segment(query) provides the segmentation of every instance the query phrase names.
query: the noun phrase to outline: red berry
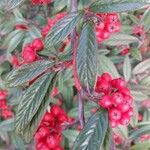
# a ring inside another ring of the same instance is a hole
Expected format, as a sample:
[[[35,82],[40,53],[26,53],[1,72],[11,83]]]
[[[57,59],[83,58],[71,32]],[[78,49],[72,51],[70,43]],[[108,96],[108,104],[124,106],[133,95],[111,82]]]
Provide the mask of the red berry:
[[[112,14],[108,14],[106,18],[108,22],[113,23],[114,23],[118,22],[118,18],[119,20],[118,15],[119,14],[113,13]]]
[[[65,150],[61,147],[56,147],[55,150]]]
[[[131,95],[130,90],[127,88],[121,88],[123,89],[119,89],[119,92],[123,94],[124,95]]]
[[[54,136],[51,135],[46,138],[46,142],[49,148],[53,149],[58,146],[58,143]]]
[[[134,115],[134,111],[132,107],[130,107],[128,111],[127,112],[127,113],[130,117]]]
[[[126,113],[129,109],[131,107],[127,104],[120,104],[119,106],[118,104],[118,108],[117,106],[118,110],[119,110],[124,113],[125,111]]]
[[[68,119],[66,115],[64,115],[60,114],[59,116],[58,114],[58,119],[59,123],[62,123],[67,122]]]
[[[49,148],[45,142],[40,142],[36,144],[36,150],[49,150]]]
[[[122,94],[118,92],[117,92],[113,94],[111,98],[111,100],[114,105],[118,105],[122,103],[124,99],[123,98]]]
[[[103,73],[101,77],[102,80],[106,80],[106,81],[110,82],[112,79],[111,75],[108,73]]]
[[[115,120],[110,120],[110,125],[112,128],[116,128],[118,126],[118,122]]]
[[[58,117],[59,114],[60,116],[61,112],[61,108],[59,106],[55,105],[54,104],[51,108],[51,110],[50,110],[52,115],[55,117]]]
[[[133,98],[131,96],[127,95],[125,95],[124,98],[124,102],[122,103],[126,104],[131,105],[133,101]]]
[[[43,138],[47,136],[50,132],[48,128],[44,126],[42,127],[40,127],[37,133],[38,135],[39,136],[41,137],[39,138]]]
[[[26,51],[28,52],[24,52],[23,57],[25,61],[30,63],[31,62],[35,61],[36,57],[36,54],[34,52]]]
[[[48,112],[44,115],[43,120],[45,122],[49,122],[50,123],[55,121],[55,119],[52,115],[52,114]]]
[[[121,89],[125,87],[126,85],[125,79],[124,81],[122,78],[118,78],[113,80],[112,79],[112,83],[111,81],[113,87],[114,87],[120,90]]]
[[[110,120],[116,120],[114,121],[120,120],[121,116],[121,112],[117,109],[115,108],[113,108],[109,110],[109,116]]]
[[[118,145],[122,144],[123,141],[120,135],[116,134],[114,134],[113,137],[116,145]]]
[[[35,51],[39,51],[43,49],[44,45],[42,40],[39,38],[35,39],[34,40],[32,43],[32,47],[33,47]]]
[[[105,108],[109,108],[112,104],[111,100],[110,102],[110,97],[106,95],[105,95],[103,96],[102,96],[101,100],[98,101],[100,102],[98,102],[100,106],[104,107]]]
[[[123,125],[128,125],[130,121],[130,116],[127,114],[123,114],[120,120],[119,121],[120,124]]]

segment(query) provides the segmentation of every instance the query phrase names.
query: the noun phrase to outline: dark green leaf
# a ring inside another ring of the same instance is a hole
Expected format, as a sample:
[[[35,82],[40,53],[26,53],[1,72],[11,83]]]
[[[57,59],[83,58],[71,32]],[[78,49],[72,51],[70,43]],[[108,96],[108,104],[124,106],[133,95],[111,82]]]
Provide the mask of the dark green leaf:
[[[76,64],[77,74],[82,85],[88,89],[89,89],[94,86],[97,72],[97,45],[95,31],[93,26],[89,24],[86,24],[83,29],[81,35],[79,44],[77,49]]]
[[[148,150],[150,147],[150,141],[145,141],[137,143],[135,145],[130,147],[129,150]]]
[[[92,11],[97,12],[109,13],[110,12],[120,12],[131,11],[136,10],[141,8],[150,2],[147,0],[98,0],[98,1],[93,3],[90,7]]]
[[[11,71],[6,77],[6,81],[8,86],[11,87],[15,87],[23,84],[28,82],[29,81],[33,80],[35,78],[39,75],[43,73],[45,71],[54,64],[52,63],[54,62],[52,62],[45,60],[40,60],[35,62],[34,62],[31,64],[22,65],[22,66],[18,68]]]
[[[126,81],[130,81],[129,80],[131,76],[131,65],[130,60],[128,56],[126,56],[124,60],[123,69],[123,73]]]
[[[38,110],[43,102],[42,102],[45,96],[50,84],[54,74],[48,73],[42,76],[33,83],[25,92],[20,98],[20,102],[16,113],[15,124],[15,128],[18,133],[26,127],[30,122],[36,114]]]
[[[25,0],[8,0],[6,4],[6,9],[9,10],[13,9],[22,4]]]
[[[55,25],[54,26],[50,31],[47,36],[45,40],[45,47],[49,48],[53,46],[54,45],[58,44],[58,43],[66,38],[71,32],[75,27],[81,18],[82,17],[81,13],[72,13],[66,16],[62,19]]]
[[[142,135],[147,134],[149,134],[150,132],[150,126],[144,126],[140,128],[138,128],[135,132],[135,130],[130,134],[129,138],[133,140],[136,139]]]
[[[0,130],[3,131],[8,131],[6,132],[11,131],[12,131],[14,127],[14,119],[7,119],[9,120],[2,121],[0,124]]]
[[[150,69],[150,59],[147,59],[141,62],[142,63],[137,64],[133,70],[133,74],[139,74],[144,72],[149,69]]]
[[[141,21],[141,25],[143,25],[146,32],[149,31],[150,27],[150,9],[147,9],[142,17]]]
[[[118,77],[120,76],[115,66],[111,60],[107,57],[103,55],[99,55],[98,62],[99,62],[98,65],[98,69],[99,73],[103,73],[107,72],[111,74],[112,76],[117,78]]]
[[[11,137],[12,143],[16,149],[17,150],[25,150],[25,146],[23,141],[19,136],[14,133],[11,133]]]
[[[41,121],[41,120],[46,112],[48,105],[49,107],[50,100],[49,96],[53,88],[53,82],[51,82],[48,90],[38,110],[30,122],[25,129],[20,132],[21,137],[23,138],[26,143],[32,142],[31,141],[32,139]]]
[[[137,42],[138,44],[139,41],[136,37],[129,35],[121,33],[114,33],[116,34],[112,34],[111,37],[103,42],[105,45],[113,46],[120,45],[128,45],[128,44]]]
[[[110,150],[110,149],[112,142],[112,130],[108,125],[108,127],[105,137],[103,145],[103,150]]]
[[[130,50],[130,52],[133,57],[134,58],[140,61],[142,60],[142,56],[140,50],[136,48],[134,48]]]
[[[102,146],[106,133],[108,126],[108,119],[107,112],[105,111],[98,111],[91,117],[90,118],[86,124],[84,128],[80,133],[76,140],[72,149],[73,150],[99,150]]]

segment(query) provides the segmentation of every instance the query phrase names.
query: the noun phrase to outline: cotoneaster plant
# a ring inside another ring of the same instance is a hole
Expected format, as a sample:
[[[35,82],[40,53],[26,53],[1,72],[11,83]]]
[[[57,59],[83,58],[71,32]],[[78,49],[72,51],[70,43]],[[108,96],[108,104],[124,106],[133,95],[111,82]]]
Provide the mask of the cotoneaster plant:
[[[2,57],[0,57],[0,92],[0,136],[2,140],[0,147],[12,148],[23,150],[27,149],[46,150],[128,150],[136,150],[144,148],[150,148],[150,137],[149,98],[150,82],[149,78],[150,70],[149,50],[150,42],[149,43],[150,4],[150,0],[109,0],[105,1],[101,0],[96,1],[84,0],[70,0],[66,1],[54,0],[10,0],[6,2],[3,0],[0,3],[0,28]]]

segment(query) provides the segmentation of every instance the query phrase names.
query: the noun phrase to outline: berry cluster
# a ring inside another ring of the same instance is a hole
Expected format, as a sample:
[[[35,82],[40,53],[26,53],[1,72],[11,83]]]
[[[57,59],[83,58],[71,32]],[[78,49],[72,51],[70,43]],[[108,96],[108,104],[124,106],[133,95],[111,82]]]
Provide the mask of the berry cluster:
[[[23,58],[25,62],[29,63],[35,61],[37,58],[37,53],[36,55],[37,52],[42,50],[44,46],[43,41],[39,38],[35,39],[34,38],[33,42],[24,47],[22,51],[22,58]]]
[[[69,121],[70,119],[67,115],[64,110],[57,105],[53,105],[50,110],[50,112],[46,112],[45,116],[44,116],[38,129],[35,135],[36,146],[36,150],[62,150],[64,149],[60,146],[63,139],[61,131],[62,133],[64,123]]]
[[[10,106],[8,106],[6,99],[8,95],[8,92],[5,90],[0,90],[0,118],[6,119],[11,118],[13,114],[11,110]]]
[[[32,2],[32,4],[37,5],[44,4],[48,4],[52,2],[52,0],[31,0]]]
[[[109,38],[109,37],[112,33],[119,32],[120,30],[121,23],[120,23],[118,14],[114,13],[106,14],[100,14],[98,13],[96,14],[98,18],[98,22],[96,26],[96,34],[98,43],[100,43],[104,40]]]
[[[108,73],[104,73],[102,76],[98,76],[97,79],[95,90],[95,91],[99,93],[99,92],[102,93],[102,96],[98,103],[99,103],[100,106],[106,109],[108,109],[110,123],[112,127],[115,127],[119,125],[119,124],[124,125],[128,125],[130,121],[131,116],[133,116],[133,109],[132,105],[133,99],[129,90],[126,86],[126,82],[121,78],[112,79],[112,78]]]
[[[54,18],[48,18],[48,24],[42,28],[42,29],[41,33],[43,37],[45,37],[54,25],[61,19],[66,15],[65,11],[64,13],[60,13],[54,16]]]

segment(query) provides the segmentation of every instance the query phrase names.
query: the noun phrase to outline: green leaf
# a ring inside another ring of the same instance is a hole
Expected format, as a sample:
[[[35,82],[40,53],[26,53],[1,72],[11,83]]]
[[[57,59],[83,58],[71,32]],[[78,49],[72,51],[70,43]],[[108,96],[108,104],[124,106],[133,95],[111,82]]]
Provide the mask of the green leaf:
[[[29,30],[29,32],[32,38],[41,38],[42,36],[40,30],[35,27],[36,26],[31,26]]]
[[[144,86],[150,87],[150,76],[146,77],[140,81],[140,85],[141,84]]]
[[[20,43],[24,37],[25,33],[25,32],[20,30],[9,42],[8,45],[8,49],[7,47],[8,51],[9,52],[13,52],[15,49]]]
[[[120,76],[115,66],[111,60],[107,57],[103,55],[99,55],[98,61],[99,61],[98,65],[98,69],[100,73],[105,73],[106,72],[110,73],[113,77],[117,77],[116,78]]]
[[[145,141],[137,143],[135,145],[130,147],[129,150],[148,150],[150,147],[150,141]]]
[[[80,133],[76,130],[68,129],[69,130],[64,130],[62,133],[64,136],[65,137],[69,140],[69,144],[71,144],[71,146],[72,146],[76,138],[79,134]]]
[[[108,125],[108,127],[105,137],[103,145],[103,150],[110,150],[110,149],[112,142],[112,130]]]
[[[147,59],[143,61],[137,65],[135,67],[133,70],[133,74],[139,74],[144,72],[149,69],[150,69],[150,59]]]
[[[82,85],[88,89],[89,89],[94,86],[97,72],[97,45],[95,32],[94,27],[90,24],[86,24],[83,29],[81,33],[81,35],[79,43],[77,50],[76,62],[76,66],[77,74]]]
[[[49,107],[50,100],[49,96],[53,88],[54,83],[53,83],[52,79],[50,84],[49,87],[49,88],[38,110],[30,122],[25,129],[20,132],[21,137],[23,138],[26,143],[32,142],[31,141],[35,133],[36,132],[39,125],[41,121],[41,120],[46,112],[48,105]]]
[[[131,117],[130,124],[133,128],[137,126],[138,122],[138,109],[135,102],[134,101],[133,107],[134,111],[134,115]]]
[[[25,146],[23,140],[13,132],[12,134],[11,132],[11,137],[12,143],[17,150],[21,149],[19,150],[25,150]]]
[[[138,44],[139,41],[136,37],[129,35],[121,33],[114,33],[116,34],[112,34],[111,37],[103,42],[105,45],[111,46],[122,45],[126,45],[137,42]]]
[[[80,20],[82,16],[81,13],[72,13],[66,16],[62,19],[55,25],[53,27],[48,34],[45,40],[45,47],[49,48],[53,46],[54,45],[58,44],[59,42],[64,40],[66,37],[67,39],[67,37],[75,27]]]
[[[22,130],[26,128],[27,126],[31,121],[36,114],[41,105],[44,98],[47,92],[52,79],[54,75],[50,73],[46,73],[46,74],[42,76],[33,83],[25,92],[20,98],[20,102],[16,113],[15,122],[15,129],[18,133]]]
[[[93,3],[90,7],[91,10],[95,12],[101,12],[105,13],[114,12],[118,12],[133,11],[141,8],[147,4],[149,4],[149,0],[120,0],[122,1],[118,0],[98,0],[98,1]]]
[[[145,31],[148,32],[150,28],[150,9],[147,9],[142,17],[140,24],[144,26]]]
[[[6,4],[6,9],[9,10],[13,9],[17,7],[22,4],[25,0],[8,0]]]
[[[144,92],[138,91],[133,91],[132,89],[131,93],[134,99],[134,100],[138,101],[142,101],[143,100],[148,99],[148,96],[143,93]]]
[[[134,58],[140,61],[142,60],[142,56],[140,50],[137,48],[134,48],[130,49],[130,52],[133,57]]]
[[[150,134],[150,126],[144,126],[140,128],[138,128],[135,132],[135,130],[130,133],[129,139],[133,139],[132,140],[136,139],[142,135],[146,134]]]
[[[108,115],[106,111],[101,110],[101,111],[96,112],[88,121],[83,129],[80,133],[76,140],[72,149],[73,150],[99,150],[102,146],[106,133],[108,126]]]
[[[123,69],[123,73],[126,81],[130,81],[129,80],[131,77],[131,65],[130,60],[128,56],[126,56],[124,60]]]
[[[40,61],[36,61],[31,64],[22,65],[22,66],[18,68],[11,71],[6,77],[6,84],[10,87],[15,87],[23,84],[28,82],[29,81],[33,80],[35,78],[39,75],[43,73],[45,71],[54,64],[52,63],[54,62],[51,62],[47,60],[38,60]]]
[[[0,131],[8,131],[6,132],[11,131],[12,131],[14,127],[14,119],[7,119],[7,120],[0,122]]]

